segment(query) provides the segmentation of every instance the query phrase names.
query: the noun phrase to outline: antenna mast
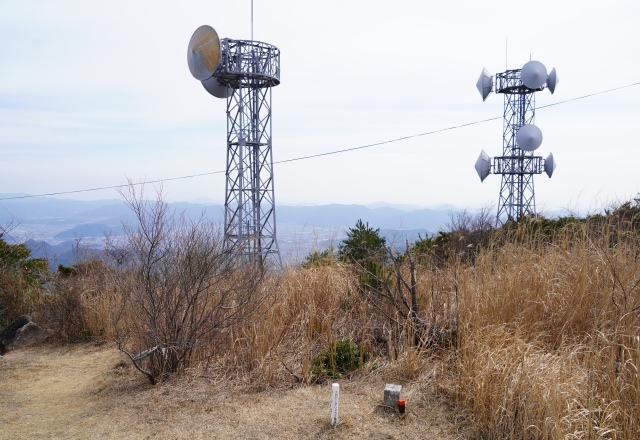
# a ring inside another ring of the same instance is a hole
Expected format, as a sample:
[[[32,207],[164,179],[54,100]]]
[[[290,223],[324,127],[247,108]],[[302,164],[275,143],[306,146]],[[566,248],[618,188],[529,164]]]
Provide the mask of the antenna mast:
[[[533,175],[545,172],[550,178],[556,166],[552,153],[545,159],[539,156],[534,156],[534,151],[542,144],[542,132],[535,124],[535,100],[534,93],[547,87],[553,94],[558,81],[555,68],[547,75],[546,67],[538,61],[529,61],[520,69],[508,70],[493,77],[485,68],[476,85],[484,101],[493,90],[504,95],[503,132],[503,155],[491,159],[483,150],[475,163],[475,167],[482,182],[490,173],[502,175],[502,182],[500,190],[496,223],[501,224],[509,220],[516,221],[527,215],[536,216],[535,197]]]
[[[269,259],[282,266],[281,259],[276,238],[275,206],[271,131],[272,127],[271,88],[280,84],[280,50],[273,45],[250,40],[219,39],[214,29],[205,25],[195,31],[189,44],[188,61],[192,75],[201,82],[206,90],[215,97],[227,99],[227,151],[224,249],[234,249],[247,261],[258,263],[262,268]]]

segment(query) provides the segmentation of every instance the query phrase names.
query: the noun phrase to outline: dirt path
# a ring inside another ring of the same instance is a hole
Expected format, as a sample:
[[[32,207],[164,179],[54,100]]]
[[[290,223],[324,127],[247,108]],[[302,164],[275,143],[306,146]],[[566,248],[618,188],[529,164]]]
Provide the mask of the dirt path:
[[[151,386],[125,363],[115,348],[86,345],[63,347],[37,347],[8,353],[0,359],[0,439],[34,438],[43,439],[300,439],[453,439],[469,438],[469,430],[456,422],[453,415],[439,398],[429,398],[429,391],[416,384],[404,384],[403,395],[408,401],[408,412],[404,418],[381,407],[383,382],[379,380],[362,380],[355,382],[341,382],[340,407],[340,424],[334,428],[329,423],[330,401],[330,385],[307,386],[280,392],[227,394],[221,386],[213,386],[200,378]]]

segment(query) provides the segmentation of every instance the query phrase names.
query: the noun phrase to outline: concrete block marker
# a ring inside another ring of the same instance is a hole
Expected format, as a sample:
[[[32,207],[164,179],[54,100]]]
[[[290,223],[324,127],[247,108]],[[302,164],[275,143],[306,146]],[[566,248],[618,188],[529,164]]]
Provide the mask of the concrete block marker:
[[[397,407],[397,403],[400,397],[402,386],[394,384],[386,384],[384,391],[384,406],[395,409]]]
[[[339,383],[333,383],[332,386],[331,414],[331,425],[336,426],[339,420],[338,416],[339,398]]]

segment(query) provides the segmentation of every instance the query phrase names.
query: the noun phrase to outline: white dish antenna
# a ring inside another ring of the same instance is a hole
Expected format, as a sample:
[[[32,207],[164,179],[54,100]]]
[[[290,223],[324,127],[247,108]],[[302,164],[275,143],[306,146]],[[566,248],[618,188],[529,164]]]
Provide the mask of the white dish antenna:
[[[548,88],[552,95],[554,92],[556,87],[559,82],[559,80],[555,67],[554,67],[549,74],[547,79],[546,82]]]
[[[555,161],[552,153],[551,152],[545,160],[544,167],[545,174],[546,173],[547,174],[550,179],[556,167],[556,163]]]
[[[201,81],[205,80],[211,77],[217,66],[221,54],[220,40],[217,33],[211,26],[203,25],[198,28],[193,34],[189,42],[187,56],[188,65],[191,73],[195,78]]]
[[[492,91],[493,77],[489,71],[484,67],[483,70],[476,84],[476,86],[481,95],[484,102],[488,96]]]
[[[482,182],[490,173],[491,167],[491,161],[489,156],[482,150],[475,164],[475,168]]]
[[[537,61],[529,61],[522,67],[521,72],[521,79],[523,83],[527,88],[535,90],[535,89],[539,89],[544,86],[547,80],[547,71],[545,66],[541,62]]]
[[[536,126],[532,124],[525,124],[521,126],[516,135],[516,140],[519,147],[524,150],[530,152],[534,151],[541,145],[543,138],[541,130]]]
[[[233,91],[230,87],[227,87],[219,84],[218,79],[214,76],[200,82],[203,86],[209,93],[215,97],[220,98],[227,98],[232,95]]]

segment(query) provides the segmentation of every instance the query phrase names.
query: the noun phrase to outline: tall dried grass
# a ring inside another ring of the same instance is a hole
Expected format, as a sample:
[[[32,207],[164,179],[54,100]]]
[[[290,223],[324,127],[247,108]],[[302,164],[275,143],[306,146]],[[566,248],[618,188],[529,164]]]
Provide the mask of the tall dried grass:
[[[257,318],[247,323],[229,328],[225,333],[225,339],[218,347],[220,355],[214,358],[213,370],[233,372],[242,379],[249,381],[258,388],[309,381],[310,368],[314,355],[338,338],[347,337],[357,341],[368,341],[367,326],[367,317],[363,312],[363,305],[352,296],[351,280],[340,267],[320,267],[311,269],[289,269],[282,275],[266,281],[273,284],[269,289],[274,296],[266,309],[256,314]]]
[[[64,275],[59,273],[52,281],[49,288],[49,294],[45,299],[40,315],[49,328],[53,331],[53,337],[61,341],[74,342],[93,340],[99,338],[106,340],[114,338],[113,323],[113,315],[116,298],[112,281],[113,277],[113,270],[101,261],[96,259],[90,259],[77,264],[69,274]]]
[[[552,240],[524,231],[518,231],[519,237],[482,254],[474,266],[465,270],[460,309],[460,347],[457,357],[456,374],[450,390],[474,414],[479,426],[492,438],[610,438],[632,439],[640,437],[640,379],[638,372],[640,309],[640,269],[638,262],[640,239],[637,232],[608,223],[580,225],[567,228]]]
[[[265,287],[273,296],[272,301],[249,322],[226,329],[222,338],[216,342],[217,355],[202,365],[209,375],[220,378],[224,377],[248,383],[255,388],[287,387],[294,384],[313,382],[312,367],[314,358],[321,352],[331,349],[332,343],[341,339],[349,339],[360,345],[361,365],[365,371],[396,362],[391,368],[396,376],[412,380],[419,377],[425,351],[415,349],[416,337],[410,316],[401,316],[394,307],[358,291],[358,278],[348,266],[334,265],[305,268],[289,268],[284,273],[269,279]],[[439,328],[451,330],[455,325],[456,301],[456,280],[447,273],[437,270],[423,270],[418,278],[418,305],[422,321],[428,323],[429,329]],[[419,338],[437,337],[437,332],[429,332],[425,331]]]

